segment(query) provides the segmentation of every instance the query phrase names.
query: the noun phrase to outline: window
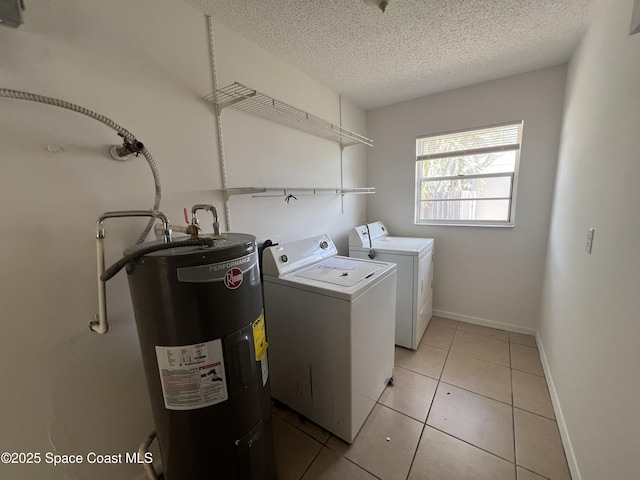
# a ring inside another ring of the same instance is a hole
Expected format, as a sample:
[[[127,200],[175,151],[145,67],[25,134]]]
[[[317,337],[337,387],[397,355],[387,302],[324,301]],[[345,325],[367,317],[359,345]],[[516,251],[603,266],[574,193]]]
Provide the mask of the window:
[[[515,197],[523,121],[475,129],[421,137],[416,140],[416,205],[415,224],[498,226],[514,226]]]

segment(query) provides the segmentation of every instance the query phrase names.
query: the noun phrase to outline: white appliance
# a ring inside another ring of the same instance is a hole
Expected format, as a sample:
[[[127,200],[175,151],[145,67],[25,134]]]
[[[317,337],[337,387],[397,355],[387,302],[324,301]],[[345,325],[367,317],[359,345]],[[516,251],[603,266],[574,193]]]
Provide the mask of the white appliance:
[[[263,251],[263,286],[272,396],[344,440],[351,443],[392,376],[394,357],[396,266],[388,263],[338,256],[336,247],[326,234],[316,237],[270,247]]]
[[[355,227],[349,234],[349,256],[357,258],[368,258],[397,264],[397,287],[395,341],[396,345],[416,350],[432,316],[433,249],[435,244],[432,238],[391,237],[381,221]]]

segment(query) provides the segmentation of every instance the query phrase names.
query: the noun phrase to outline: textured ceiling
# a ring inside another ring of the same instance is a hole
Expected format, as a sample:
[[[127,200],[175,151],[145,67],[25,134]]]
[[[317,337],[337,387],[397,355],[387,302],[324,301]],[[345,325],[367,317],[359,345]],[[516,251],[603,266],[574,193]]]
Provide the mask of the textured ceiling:
[[[562,63],[569,59],[587,25],[593,0],[391,0],[385,13],[358,0],[185,0],[190,4],[244,37],[367,109]]]

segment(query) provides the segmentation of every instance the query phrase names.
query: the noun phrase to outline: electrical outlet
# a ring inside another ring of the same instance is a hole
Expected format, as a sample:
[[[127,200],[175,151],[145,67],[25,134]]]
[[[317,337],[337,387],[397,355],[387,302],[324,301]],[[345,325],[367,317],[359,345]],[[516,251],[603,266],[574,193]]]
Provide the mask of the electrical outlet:
[[[592,250],[593,241],[595,229],[594,228],[590,228],[587,232],[587,237],[585,247],[585,251],[590,254],[591,254]]]

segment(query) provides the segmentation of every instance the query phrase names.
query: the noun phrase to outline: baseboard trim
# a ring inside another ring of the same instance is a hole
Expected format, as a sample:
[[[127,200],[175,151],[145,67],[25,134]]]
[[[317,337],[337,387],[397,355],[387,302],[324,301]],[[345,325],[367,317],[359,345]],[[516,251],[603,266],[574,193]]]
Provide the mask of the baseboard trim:
[[[573,480],[582,480],[582,479],[562,410],[560,402],[541,338],[539,334],[535,329],[482,318],[433,309],[433,315],[439,317],[462,321],[468,323],[500,329],[516,333],[521,333],[535,336],[552,403],[559,431],[564,448],[568,466]]]
[[[573,480],[582,480],[581,474],[578,465],[572,445],[567,427],[562,410],[560,402],[551,372],[542,341],[538,332],[536,335],[536,340],[551,399],[560,435],[562,440],[569,469]]]
[[[535,336],[537,332],[532,328],[491,320],[479,317],[475,317],[456,313],[433,309],[433,316],[457,320],[469,323],[508,331],[516,333],[531,335]]]

